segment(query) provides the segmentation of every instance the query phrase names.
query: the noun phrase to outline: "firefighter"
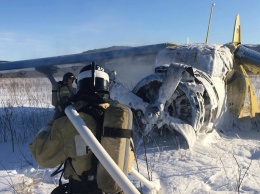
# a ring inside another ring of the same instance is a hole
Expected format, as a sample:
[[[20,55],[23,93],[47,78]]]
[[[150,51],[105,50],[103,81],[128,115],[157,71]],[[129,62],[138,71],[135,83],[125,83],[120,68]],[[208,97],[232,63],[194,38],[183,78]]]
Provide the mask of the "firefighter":
[[[52,174],[54,175],[62,171],[63,177],[70,182],[63,185],[60,181],[60,185],[52,191],[52,194],[71,193],[101,194],[105,192],[98,188],[96,178],[98,160],[89,148],[72,124],[68,118],[65,116],[54,120],[52,127],[39,132],[34,140],[30,145],[30,149],[35,159],[41,167],[52,168],[60,164],[64,166],[63,170],[58,170]],[[90,130],[96,135],[97,139],[101,139],[100,129],[102,128],[105,108],[109,107],[109,76],[105,69],[93,63],[82,68],[77,78],[77,93],[71,98],[69,103],[73,105],[79,113],[81,117],[85,122]],[[91,76],[95,74],[95,77]]]
[[[53,75],[56,71],[56,69],[49,68],[43,67],[38,67],[34,69],[38,70],[37,71],[45,75],[50,81],[52,85],[52,104],[55,108],[55,112],[54,115],[53,120],[50,121],[49,125],[51,125],[53,121],[54,120],[63,116],[65,116],[64,112],[62,109],[62,107],[67,100],[74,95],[75,91],[75,88],[72,87],[72,85],[75,79],[75,76],[70,72],[65,73],[63,76],[63,77],[62,81],[57,82],[54,77]]]
[[[55,108],[54,118],[52,119],[57,119],[63,116],[65,116],[64,111],[62,108],[69,98],[73,96],[75,92],[73,87],[72,86],[73,83],[75,79],[75,77],[72,72],[68,72],[64,74],[62,81],[57,82],[57,84],[53,84],[52,87],[52,104]]]

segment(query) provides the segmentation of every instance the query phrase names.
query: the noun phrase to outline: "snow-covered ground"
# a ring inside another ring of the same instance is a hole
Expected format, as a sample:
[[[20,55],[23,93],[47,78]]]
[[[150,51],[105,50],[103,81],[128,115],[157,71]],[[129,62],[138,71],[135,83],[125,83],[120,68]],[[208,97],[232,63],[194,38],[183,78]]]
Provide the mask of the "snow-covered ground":
[[[159,180],[162,188],[160,193],[164,194],[169,193],[238,193],[238,188],[241,193],[260,193],[260,176],[259,172],[260,162],[260,147],[259,149],[260,137],[259,133],[255,130],[247,131],[233,129],[225,134],[219,135],[215,133],[197,142],[192,150],[183,149],[178,147],[174,137],[164,136],[159,139],[155,139],[146,145],[146,158],[143,145],[136,146],[136,150],[138,165],[141,173],[146,177],[152,177],[153,180]],[[1,143],[0,168],[0,193],[36,193],[41,194],[50,193],[58,182],[59,175],[54,178],[50,178],[50,174],[56,169],[46,169],[38,167],[32,158],[27,143],[20,145],[15,145],[15,152],[13,152],[11,142],[7,143]],[[139,188],[139,182],[130,175],[131,180]],[[147,158],[150,170],[148,175],[146,163]],[[143,189],[144,193],[147,190]]]
[[[232,115],[225,115],[225,128],[219,130],[205,136],[199,136],[193,148],[187,150],[187,145],[182,136],[166,133],[160,134],[154,134],[149,141],[145,144],[140,141],[140,137],[135,136],[135,144],[137,163],[134,167],[140,171],[144,176],[160,183],[161,187],[160,194],[191,193],[260,193],[260,119],[242,119],[238,121],[233,119]],[[0,157],[0,193],[29,193],[42,194],[49,193],[57,186],[59,177],[58,175],[50,179],[50,175],[55,169],[47,169],[39,167],[32,157],[28,145],[39,130],[52,116],[53,112],[53,108],[50,104],[50,97],[51,87],[47,80],[43,78],[39,79],[2,79],[0,82],[0,94],[1,98],[0,113],[0,146],[1,150]],[[140,182],[131,175],[129,175],[130,180],[144,193],[149,193],[145,187],[140,187]],[[15,134],[13,140],[11,134]]]

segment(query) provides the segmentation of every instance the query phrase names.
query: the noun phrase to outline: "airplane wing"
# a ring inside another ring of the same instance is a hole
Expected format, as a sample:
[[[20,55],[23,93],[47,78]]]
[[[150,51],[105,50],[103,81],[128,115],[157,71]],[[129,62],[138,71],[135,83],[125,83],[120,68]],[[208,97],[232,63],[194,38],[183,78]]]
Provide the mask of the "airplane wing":
[[[112,62],[121,64],[125,61],[132,61],[139,60],[154,64],[157,53],[166,47],[174,44],[170,43],[163,43],[159,44],[149,45],[134,47],[125,47],[117,46],[106,48],[91,50],[82,53],[76,54],[67,55],[51,57],[25,60],[9,62],[2,61],[0,64],[0,73],[1,77],[29,77],[34,74],[30,74],[30,71],[35,71],[35,69],[41,69],[43,68],[49,70],[54,73],[59,71],[63,73],[67,71],[66,68],[73,68],[69,71],[74,71],[78,70],[78,67],[83,65],[88,64],[94,61],[98,64],[107,65]]]

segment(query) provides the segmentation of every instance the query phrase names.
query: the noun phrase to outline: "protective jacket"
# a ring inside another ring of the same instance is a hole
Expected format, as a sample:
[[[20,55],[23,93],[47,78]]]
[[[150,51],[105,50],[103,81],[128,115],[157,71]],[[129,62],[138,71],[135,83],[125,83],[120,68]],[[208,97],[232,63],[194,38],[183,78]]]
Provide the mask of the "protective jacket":
[[[40,166],[48,168],[52,168],[60,164],[64,163],[64,178],[69,180],[70,185],[74,185],[74,188],[81,188],[87,185],[86,191],[90,187],[91,187],[90,191],[96,190],[91,188],[97,188],[97,192],[101,190],[107,193],[118,193],[122,191],[121,189],[98,161],[97,159],[67,117],[65,116],[55,120],[37,134],[36,139],[29,145],[33,156]],[[126,106],[115,103],[107,103],[104,96],[87,96],[75,94],[71,100],[71,101],[88,127],[100,142],[120,168],[126,173],[130,172],[131,170],[134,159],[133,148],[133,143],[130,144],[130,139],[132,136],[132,115],[131,109],[127,108]],[[73,189],[73,193],[90,193],[79,190],[77,192]],[[76,101],[73,103],[73,99],[84,99],[84,101]]]
[[[65,116],[54,121],[52,126],[47,127],[43,130],[38,133],[34,141],[30,145],[30,149],[33,156],[37,162],[40,166],[48,168],[52,168],[64,162],[69,158],[71,158],[71,164],[67,165],[64,172],[64,178],[67,179],[72,178],[80,181],[83,174],[83,172],[90,170],[92,165],[91,158],[92,160],[92,151],[89,149],[84,141],[72,124],[68,118]],[[85,122],[90,130],[95,134],[98,127],[98,124],[94,118],[88,114],[80,112],[80,116]],[[105,109],[110,105],[108,103],[104,103],[99,105],[99,106]]]

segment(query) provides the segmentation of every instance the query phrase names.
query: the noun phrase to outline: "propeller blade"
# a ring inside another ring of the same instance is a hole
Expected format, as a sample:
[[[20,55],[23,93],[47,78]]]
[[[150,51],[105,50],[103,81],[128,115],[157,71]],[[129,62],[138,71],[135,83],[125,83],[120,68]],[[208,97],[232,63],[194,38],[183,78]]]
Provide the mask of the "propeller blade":
[[[145,113],[145,117],[150,124],[153,123],[157,123],[158,119],[163,111],[166,101],[170,99],[172,96],[182,78],[185,71],[185,67],[183,64],[175,63],[170,64],[170,65],[167,70],[167,74],[164,78],[162,82],[162,84],[159,90],[158,96],[157,100],[153,103],[149,104],[144,113]]]
[[[167,100],[169,100],[173,94],[182,78],[185,71],[185,66],[182,64],[177,63],[173,63],[168,67],[167,74],[164,78],[161,86],[159,90],[159,92],[157,100],[158,105],[162,105],[164,106]],[[163,108],[162,106],[161,108]]]
[[[169,125],[175,129],[177,131],[183,135],[187,142],[189,146],[189,148],[192,148],[196,140],[196,134],[194,128],[190,125],[186,123],[187,122],[181,120],[177,118],[175,118],[168,116],[167,118],[169,121]]]

